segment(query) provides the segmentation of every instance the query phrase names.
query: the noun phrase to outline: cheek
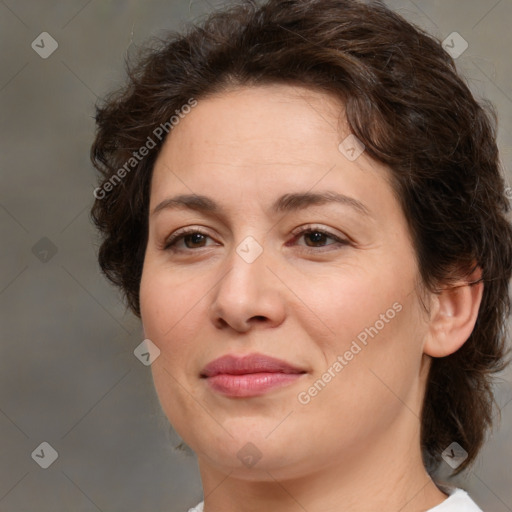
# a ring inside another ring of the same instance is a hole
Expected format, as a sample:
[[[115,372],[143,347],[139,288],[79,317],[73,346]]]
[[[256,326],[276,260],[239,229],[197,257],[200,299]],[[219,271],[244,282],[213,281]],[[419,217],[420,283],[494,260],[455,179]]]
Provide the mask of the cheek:
[[[144,328],[145,335],[157,343],[160,338],[168,331],[172,328],[174,318],[179,312],[176,311],[175,304],[176,298],[169,291],[170,287],[167,279],[165,273],[159,271],[150,263],[145,263],[142,275],[140,289],[140,299],[141,317]]]
[[[342,353],[349,348],[352,340],[358,339],[363,343],[391,332],[392,324],[398,325],[402,320],[404,315],[400,312],[409,300],[410,285],[406,289],[407,277],[400,281],[390,278],[389,274],[379,271],[378,265],[354,266],[329,272],[326,276],[311,273],[308,277],[296,278],[294,291],[309,310],[308,321],[304,315],[297,315],[296,319],[313,340],[319,341],[323,351],[330,353]]]
[[[367,271],[346,273],[338,280],[322,280],[321,286],[304,280],[298,293],[308,298],[307,304],[320,321],[306,321],[304,316],[296,316],[302,328],[316,344],[321,356],[316,367],[316,374],[313,380],[320,378],[318,402],[333,400],[356,409],[364,407],[362,402],[396,401],[395,393],[399,396],[405,395],[418,375],[422,352],[422,340],[425,328],[421,323],[418,299],[414,291],[414,265],[403,269],[400,280],[374,266]],[[324,394],[324,389],[328,387],[331,391]],[[328,382],[323,389],[322,381]]]
[[[140,297],[141,317],[145,334],[158,345],[162,345],[161,350],[166,349],[165,345],[174,340],[185,339],[187,331],[197,325],[198,312],[203,305],[201,301],[207,291],[205,287],[201,288],[199,279],[194,281],[181,277],[179,273],[160,264],[150,262],[145,263],[142,275],[140,289]]]
[[[183,402],[186,397],[179,385],[185,385],[183,375],[191,373],[196,370],[190,366],[194,360],[194,345],[193,341],[199,339],[196,331],[198,324],[197,320],[198,310],[201,305],[189,291],[187,284],[177,282],[175,275],[171,280],[170,273],[158,270],[148,264],[144,269],[141,281],[140,292],[141,316],[145,337],[151,340],[160,350],[160,355],[151,365],[154,384],[162,406],[170,421],[174,423],[173,411],[181,409],[185,406]]]
[[[157,345],[161,352],[159,357],[152,366],[155,374],[162,371],[166,372],[177,378],[184,374],[194,374],[197,369],[191,365],[197,358],[197,347],[204,345],[205,341],[201,339],[201,326],[207,316],[207,301],[208,286],[199,275],[196,279],[184,278],[180,273],[154,262],[150,259],[145,264],[142,275],[140,289],[140,298],[141,318],[144,330],[144,335]],[[172,379],[168,374],[167,380]]]
[[[145,337],[150,339],[160,350],[160,356],[150,365],[155,389],[163,410],[173,426],[184,439],[183,411],[196,411],[194,401],[190,394],[182,390],[189,387],[182,375],[196,370],[188,367],[194,359],[194,345],[191,341],[197,339],[197,317],[201,304],[190,290],[190,284],[178,282],[176,274],[160,270],[148,263],[144,266],[140,289],[141,316]]]

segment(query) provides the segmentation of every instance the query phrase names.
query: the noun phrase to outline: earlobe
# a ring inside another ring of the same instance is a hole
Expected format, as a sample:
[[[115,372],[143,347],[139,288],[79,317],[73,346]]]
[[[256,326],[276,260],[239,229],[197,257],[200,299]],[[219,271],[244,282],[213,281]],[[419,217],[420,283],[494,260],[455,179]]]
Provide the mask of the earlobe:
[[[424,353],[433,357],[444,357],[455,352],[466,342],[474,328],[482,298],[484,285],[481,279],[481,268],[477,267],[468,278],[442,290],[435,298],[435,304],[431,311],[430,324],[424,346]]]

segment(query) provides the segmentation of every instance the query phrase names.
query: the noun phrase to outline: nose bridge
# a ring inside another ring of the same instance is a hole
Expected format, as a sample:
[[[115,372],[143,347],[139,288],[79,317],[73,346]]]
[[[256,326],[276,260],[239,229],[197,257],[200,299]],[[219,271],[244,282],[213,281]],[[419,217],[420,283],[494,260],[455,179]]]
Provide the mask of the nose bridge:
[[[228,324],[238,329],[245,330],[251,318],[258,317],[258,319],[265,318],[273,322],[278,322],[284,310],[281,294],[277,289],[278,282],[267,269],[267,265],[270,261],[270,249],[264,248],[262,243],[258,242],[254,236],[247,236],[234,247],[226,260],[227,271],[223,271],[223,276],[215,290],[212,305],[214,320],[218,322],[221,318]]]
[[[247,236],[235,246],[234,246],[231,253],[228,257],[228,266],[230,270],[221,281],[219,286],[225,292],[239,297],[239,302],[249,301],[251,296],[255,299],[255,294],[261,292],[265,281],[266,265],[268,262],[268,249],[264,250],[263,244],[258,242],[254,236]]]

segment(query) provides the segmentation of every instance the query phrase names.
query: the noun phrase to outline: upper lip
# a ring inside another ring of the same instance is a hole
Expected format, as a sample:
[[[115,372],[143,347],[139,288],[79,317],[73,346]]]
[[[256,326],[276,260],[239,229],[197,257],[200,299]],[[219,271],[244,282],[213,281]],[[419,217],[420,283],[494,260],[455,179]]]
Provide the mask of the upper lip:
[[[205,366],[201,372],[201,377],[211,377],[220,374],[225,374],[238,375],[256,373],[305,373],[305,370],[279,359],[265,355],[256,353],[244,356],[225,355],[212,361]]]

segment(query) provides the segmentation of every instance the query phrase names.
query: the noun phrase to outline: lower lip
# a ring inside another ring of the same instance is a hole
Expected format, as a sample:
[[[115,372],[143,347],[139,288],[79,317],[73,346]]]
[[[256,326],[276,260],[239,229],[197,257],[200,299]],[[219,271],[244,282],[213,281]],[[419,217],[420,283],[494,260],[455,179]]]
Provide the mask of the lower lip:
[[[290,384],[299,378],[304,374],[288,374],[275,372],[273,373],[260,373],[236,375],[226,374],[220,374],[206,379],[210,387],[214,390],[227,396],[238,397],[248,397],[261,395],[274,389]]]

